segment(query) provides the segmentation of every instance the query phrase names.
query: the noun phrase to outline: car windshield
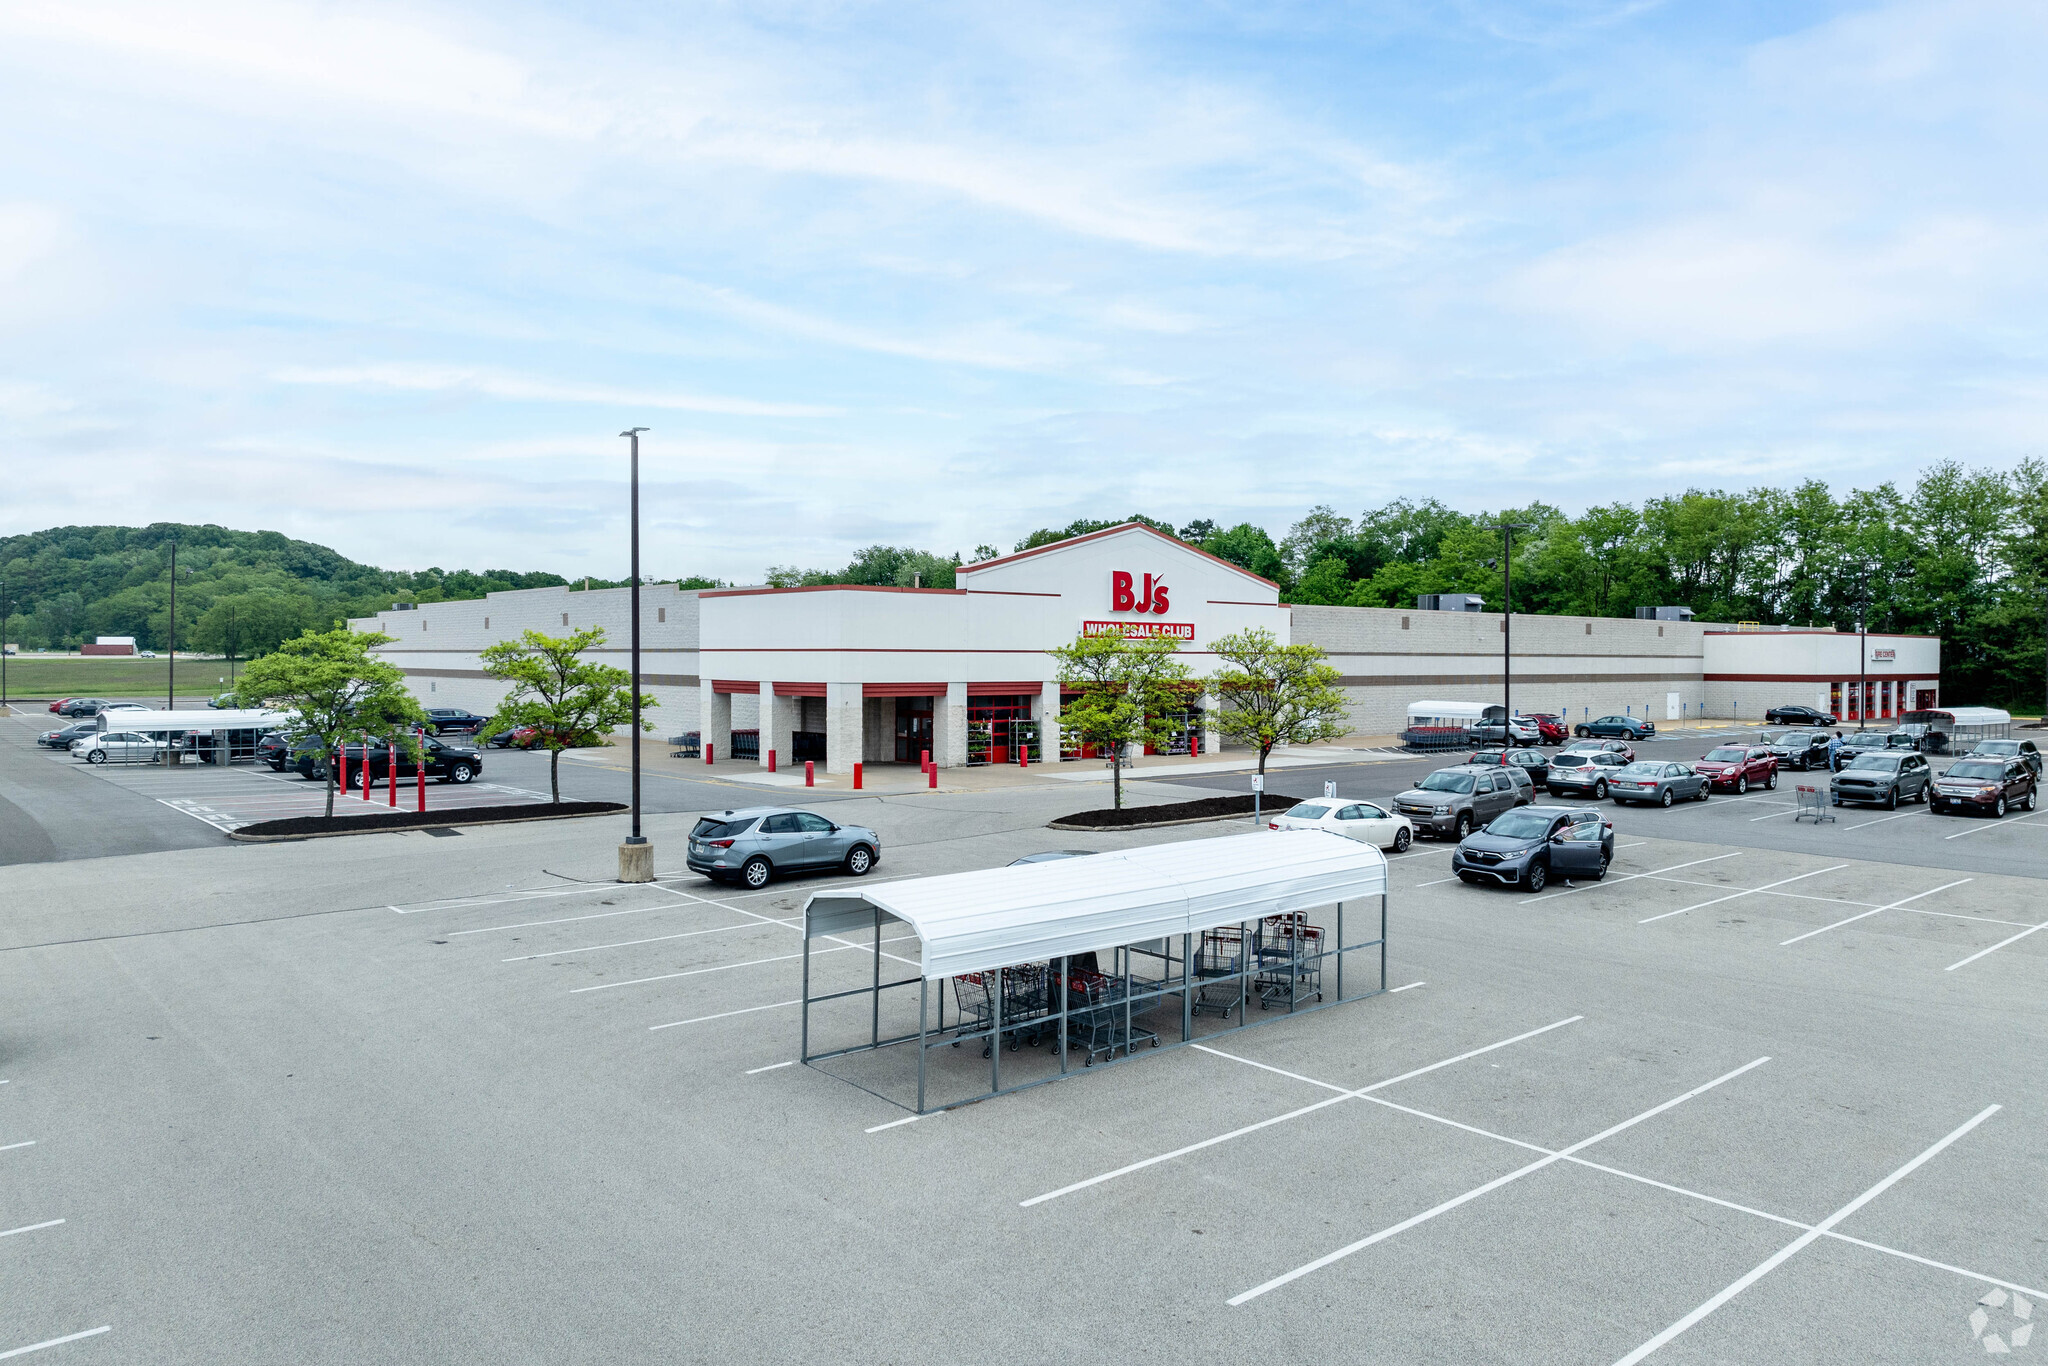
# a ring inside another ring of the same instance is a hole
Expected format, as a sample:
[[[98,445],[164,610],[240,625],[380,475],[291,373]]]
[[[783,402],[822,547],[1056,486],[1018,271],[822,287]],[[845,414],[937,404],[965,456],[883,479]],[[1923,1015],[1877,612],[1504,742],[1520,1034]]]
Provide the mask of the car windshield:
[[[703,817],[692,831],[690,838],[698,840],[719,839],[735,837],[752,826],[757,818],[744,818],[728,821],[723,821],[709,817]]]
[[[1815,737],[1815,732],[1804,730],[1793,730],[1785,732],[1777,738],[1776,743],[1791,745],[1810,744]]]
[[[1587,766],[1592,760],[1586,755],[1574,753],[1560,753],[1551,757],[1550,764],[1551,768]]]
[[[1474,775],[1440,771],[1431,774],[1419,784],[1419,790],[1432,792],[1467,793],[1473,791]]]
[[[1885,771],[1897,771],[1901,762],[1900,756],[1877,754],[1857,755],[1844,768]]]
[[[1663,762],[1647,761],[1638,761],[1625,766],[1619,771],[1625,774],[1649,776],[1663,776],[1664,766]]]
[[[1958,762],[1947,771],[1945,776],[1952,779],[1997,780],[2003,778],[2004,770],[2001,764],[1986,762]]]
[[[1553,817],[1518,809],[1504,814],[1485,827],[1487,834],[1516,839],[1537,839],[1546,835]]]
[[[1288,816],[1312,820],[1319,819],[1329,812],[1330,806],[1320,803],[1309,802],[1298,804],[1287,812]]]
[[[2018,742],[2008,741],[1987,741],[1978,743],[1974,752],[1985,754],[2001,756],[2010,756],[2019,753]]]
[[[1721,747],[1713,750],[1704,756],[1704,761],[1719,762],[1743,762],[1747,757],[1746,751],[1739,748]]]

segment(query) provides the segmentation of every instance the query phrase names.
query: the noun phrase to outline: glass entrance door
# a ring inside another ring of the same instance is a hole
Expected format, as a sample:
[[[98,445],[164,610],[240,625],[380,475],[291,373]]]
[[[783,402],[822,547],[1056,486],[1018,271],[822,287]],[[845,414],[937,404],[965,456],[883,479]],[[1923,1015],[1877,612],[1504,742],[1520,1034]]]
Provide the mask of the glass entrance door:
[[[925,752],[934,749],[933,698],[926,697],[898,697],[897,703],[895,757],[897,762],[919,763]]]

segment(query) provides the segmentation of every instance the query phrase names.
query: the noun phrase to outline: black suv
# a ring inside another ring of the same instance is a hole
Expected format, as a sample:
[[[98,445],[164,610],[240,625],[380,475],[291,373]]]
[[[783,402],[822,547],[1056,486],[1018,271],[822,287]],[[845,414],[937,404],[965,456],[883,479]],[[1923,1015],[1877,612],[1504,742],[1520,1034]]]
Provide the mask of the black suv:
[[[1838,725],[1838,717],[1807,706],[1792,705],[1771,708],[1766,712],[1765,725],[1781,725],[1826,728]]]
[[[439,780],[465,784],[479,776],[482,766],[482,755],[475,746],[429,737],[420,737],[424,772]],[[391,747],[387,741],[377,740],[366,745],[354,743],[342,746],[351,780],[360,784],[360,765],[367,759],[372,787],[384,781],[391,770]],[[422,767],[405,746],[399,746],[395,768],[400,777],[415,777]]]
[[[1778,760],[1780,767],[1805,771],[1829,766],[1828,748],[1829,734],[1821,730],[1801,728],[1766,734],[1761,737],[1762,746],[1770,751]]]
[[[1531,893],[1543,891],[1551,876],[1601,879],[1613,855],[1613,826],[1597,811],[1533,805],[1508,811],[1462,841],[1453,855],[1452,868],[1460,879],[1471,884],[1491,880],[1502,885],[1519,885]]]
[[[476,715],[463,709],[447,708],[429,708],[425,710],[426,721],[431,733],[453,735],[457,734],[478,735],[488,723],[490,718]]]

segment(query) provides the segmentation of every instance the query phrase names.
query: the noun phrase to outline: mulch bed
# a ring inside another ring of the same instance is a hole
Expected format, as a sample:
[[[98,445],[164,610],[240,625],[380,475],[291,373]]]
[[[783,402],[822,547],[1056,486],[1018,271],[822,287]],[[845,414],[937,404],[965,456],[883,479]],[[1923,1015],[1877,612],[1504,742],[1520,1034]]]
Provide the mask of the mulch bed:
[[[1072,830],[1103,830],[1140,828],[1211,820],[1252,814],[1256,794],[1243,794],[1159,805],[1103,809],[1072,814],[1048,823],[1048,828]],[[1268,793],[1257,799],[1260,812],[1278,813],[1290,808],[1301,799]]]
[[[398,830],[515,822],[618,813],[629,809],[626,804],[614,802],[578,801],[547,804],[442,809],[426,811],[399,811],[348,817],[302,817],[260,822],[232,831],[233,838],[258,840],[343,835]]]

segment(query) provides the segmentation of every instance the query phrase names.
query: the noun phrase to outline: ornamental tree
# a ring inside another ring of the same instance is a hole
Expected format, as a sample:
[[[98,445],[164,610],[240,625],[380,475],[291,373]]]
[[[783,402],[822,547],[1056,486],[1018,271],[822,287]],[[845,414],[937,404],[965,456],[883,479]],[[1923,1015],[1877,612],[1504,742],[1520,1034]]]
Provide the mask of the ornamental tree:
[[[594,626],[563,637],[552,637],[528,628],[519,640],[496,643],[480,653],[486,675],[514,684],[493,719],[498,728],[531,727],[550,754],[551,801],[559,804],[559,760],[562,750],[605,744],[609,734],[632,719],[631,675],[627,670],[581,658],[584,652],[605,642],[605,631]],[[643,712],[659,705],[651,695],[640,696]],[[643,718],[641,728],[652,731],[654,722]]]
[[[325,632],[305,631],[247,665],[233,694],[237,707],[274,709],[290,714],[292,730],[321,742],[326,772],[326,816],[332,818],[335,792],[334,753],[346,742],[373,734],[386,736],[396,743],[409,743],[413,728],[424,721],[424,713],[405,686],[403,671],[370,652],[395,638],[375,632],[357,633],[341,625]]]
[[[1224,666],[1209,677],[1209,688],[1221,704],[1210,722],[1223,736],[1256,749],[1260,776],[1276,743],[1311,743],[1348,734],[1350,727],[1345,696],[1335,687],[1340,672],[1327,663],[1324,651],[1313,645],[1280,645],[1271,631],[1255,628],[1219,637],[1211,647]]]
[[[1061,709],[1060,726],[1112,756],[1113,805],[1121,807],[1121,769],[1126,746],[1165,745],[1171,728],[1167,713],[1188,706],[1195,688],[1187,665],[1176,657],[1180,642],[1175,638],[1126,639],[1121,633],[1102,635],[1080,634],[1072,644],[1047,651],[1057,663],[1060,683],[1080,694]]]

